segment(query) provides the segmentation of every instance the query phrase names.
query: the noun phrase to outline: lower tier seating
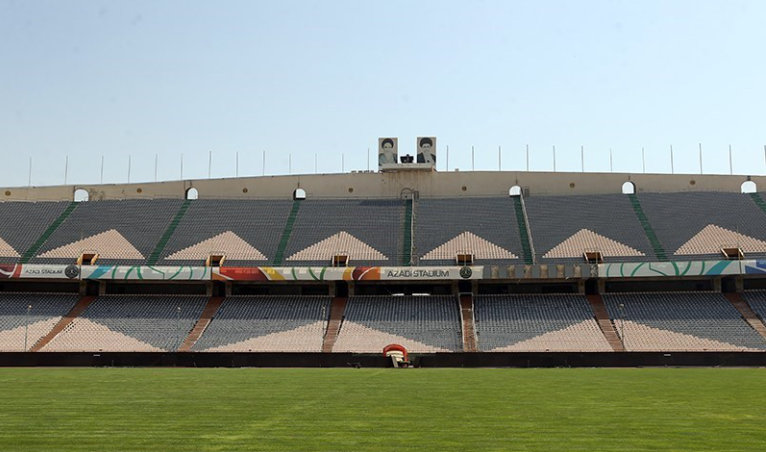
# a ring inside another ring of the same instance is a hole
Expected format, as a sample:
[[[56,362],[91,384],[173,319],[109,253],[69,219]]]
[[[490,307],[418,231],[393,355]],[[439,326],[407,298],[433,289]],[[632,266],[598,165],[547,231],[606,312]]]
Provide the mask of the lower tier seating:
[[[542,352],[592,351],[612,351],[596,321],[585,297],[581,295],[566,294],[548,295],[528,295],[487,295],[475,297],[474,313],[479,350],[497,352],[527,351]]]
[[[192,351],[219,352],[320,352],[330,310],[331,297],[325,296],[233,296],[226,298],[207,329],[193,347]]]
[[[71,308],[77,303],[79,296],[74,294],[70,295],[38,293],[0,293],[0,352],[19,352],[28,350],[43,337],[49,333],[52,329]]]
[[[458,299],[450,296],[357,296],[350,298],[345,313],[345,318],[333,351],[338,352],[353,352],[380,353],[385,346],[395,343],[402,345],[412,352],[439,352],[462,351],[462,341]]]
[[[740,315],[734,306],[720,293],[688,292],[645,292],[624,294],[605,294],[603,298],[616,330],[621,335],[627,351],[733,351],[762,350],[766,349],[766,341],[755,332]]]
[[[71,352],[86,351],[141,352],[175,351],[182,343],[200,316],[207,302],[207,296],[168,296],[136,295],[130,296],[111,295],[98,297],[87,309],[40,351],[58,352],[63,351]]]

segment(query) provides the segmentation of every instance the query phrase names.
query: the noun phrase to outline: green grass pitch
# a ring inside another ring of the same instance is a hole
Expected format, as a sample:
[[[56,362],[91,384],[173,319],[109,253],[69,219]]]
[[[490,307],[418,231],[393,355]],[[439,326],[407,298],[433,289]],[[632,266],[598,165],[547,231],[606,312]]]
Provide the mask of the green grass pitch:
[[[233,369],[38,369],[0,369],[0,451],[13,451],[407,451],[766,451],[766,369]]]

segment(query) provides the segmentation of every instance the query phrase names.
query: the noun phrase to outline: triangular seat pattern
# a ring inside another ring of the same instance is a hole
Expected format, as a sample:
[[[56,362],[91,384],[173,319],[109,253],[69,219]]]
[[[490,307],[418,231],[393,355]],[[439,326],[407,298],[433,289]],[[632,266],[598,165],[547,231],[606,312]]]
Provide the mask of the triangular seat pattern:
[[[0,237],[0,257],[11,257],[13,258],[20,257],[19,253],[5,241]]]
[[[517,259],[517,256],[507,250],[484,239],[468,231],[466,231],[432,250],[422,257],[423,260],[442,260],[455,259],[457,252],[469,252],[473,254],[476,259]]]
[[[205,349],[204,352],[247,352],[251,351],[264,352],[316,352],[321,351],[322,347],[324,330],[324,321],[319,321],[292,330],[277,332],[258,337],[254,337],[238,342]]]
[[[600,251],[603,256],[623,257],[634,256],[645,256],[645,254],[633,248],[609,238],[587,229],[582,229],[550,250],[542,257],[547,258],[582,258],[585,251]]]
[[[352,261],[357,260],[367,261],[384,260],[388,259],[385,255],[345,231],[341,231],[321,241],[290,256],[287,260],[294,261],[311,261],[330,260],[339,253],[347,253]]]
[[[253,246],[231,231],[227,231],[176,252],[166,258],[169,260],[205,260],[212,254],[220,253],[225,255],[227,259],[234,260],[241,260],[245,261],[250,260],[256,261],[261,260],[267,260],[266,256]]]
[[[50,250],[38,256],[41,258],[69,258],[74,259],[79,258],[83,252],[94,252],[98,253],[100,259],[143,259],[145,258],[127,239],[114,229],[109,230],[63,246]]]
[[[738,247],[745,252],[766,252],[766,242],[729,230],[713,224],[709,224],[679,248],[674,254],[679,255],[720,254],[722,247]]]
[[[67,351],[71,352],[84,351],[142,352],[160,352],[164,350],[117,331],[111,329],[104,325],[85,318],[77,318],[65,330],[60,333],[48,344],[41,350],[46,352],[59,351]]]
[[[604,351],[612,351],[611,347],[598,326],[593,320],[587,320],[560,330],[543,333],[532,338],[504,346],[495,348],[489,351],[496,352],[539,351],[561,352]]]
[[[628,320],[615,320],[615,327],[618,332],[624,332],[624,342],[627,350],[632,351],[748,351],[758,351],[758,350],[742,346],[669,330],[652,327],[641,323]]]
[[[344,322],[337,340],[333,349],[334,352],[381,352],[385,346],[396,343],[403,346],[411,352],[419,353],[450,352],[450,350],[435,346],[426,344],[416,340],[370,328],[359,323],[347,320]]]

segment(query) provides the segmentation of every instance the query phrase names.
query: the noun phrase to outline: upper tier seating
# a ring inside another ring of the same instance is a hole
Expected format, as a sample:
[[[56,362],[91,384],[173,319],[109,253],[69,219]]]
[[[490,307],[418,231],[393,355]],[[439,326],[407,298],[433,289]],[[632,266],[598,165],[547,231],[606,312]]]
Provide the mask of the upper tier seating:
[[[15,263],[19,261],[19,257],[24,254],[67,207],[71,203],[65,202],[0,202],[0,241],[0,263]]]
[[[33,345],[50,332],[63,316],[69,312],[79,299],[78,295],[35,293],[0,293],[0,351],[4,352],[13,351],[24,351],[25,336],[28,351]]]
[[[748,258],[766,256],[766,217],[749,195],[737,193],[703,192],[689,192],[685,193],[639,194],[640,202],[670,260],[722,259],[721,247],[740,247]]]
[[[348,254],[350,266],[389,265],[397,265],[402,248],[404,204],[403,200],[357,200],[353,199],[339,200],[321,200],[307,199],[302,201],[285,254],[284,265],[315,265],[326,266],[331,265],[333,256],[339,254]]]
[[[627,195],[616,194],[612,195],[570,196],[534,196],[525,199],[525,203],[536,254],[536,262],[583,262],[584,251],[600,251],[605,262],[616,262],[657,260],[652,247],[635,213]]]
[[[41,350],[45,352],[64,351],[70,352],[91,351],[131,352],[174,351],[178,349],[199,318],[207,302],[207,297],[200,296],[138,295],[109,295],[98,297],[80,316],[76,318],[48,344]]]
[[[207,199],[192,201],[186,213],[164,249],[162,264],[167,265],[203,265],[208,255],[222,253],[226,255],[225,266],[256,266],[270,263],[276,253],[292,204],[291,200],[218,200]]]
[[[457,252],[468,252],[474,254],[474,263],[481,265],[489,262],[508,263],[523,263],[523,253],[513,201],[507,197],[493,198],[420,199],[416,202],[415,221],[415,235],[416,253],[419,257],[421,265],[454,265]]]
[[[613,351],[594,318],[593,313],[585,297],[581,295],[569,294],[543,295],[526,294],[522,295],[482,295],[475,298],[474,311],[479,350],[499,352],[503,351],[544,352],[600,351]]]
[[[193,347],[193,351],[219,352],[320,352],[330,310],[331,297],[325,296],[232,296],[226,298],[207,329]]]
[[[618,334],[622,336],[627,351],[723,351],[766,350],[766,341],[753,330],[741,317],[739,313],[721,293],[662,292],[641,292],[643,293],[607,294],[602,297]]]
[[[462,343],[459,306],[457,299],[450,296],[356,296],[349,299],[338,338],[333,348],[333,352],[349,352],[380,353],[385,346],[395,343],[402,345],[412,352],[462,351]]]
[[[73,263],[84,252],[94,252],[99,254],[98,264],[110,264],[123,263],[137,265],[143,264],[154,248],[172,219],[181,206],[182,200],[157,199],[151,200],[97,201],[82,202],[48,239],[31,263]]]

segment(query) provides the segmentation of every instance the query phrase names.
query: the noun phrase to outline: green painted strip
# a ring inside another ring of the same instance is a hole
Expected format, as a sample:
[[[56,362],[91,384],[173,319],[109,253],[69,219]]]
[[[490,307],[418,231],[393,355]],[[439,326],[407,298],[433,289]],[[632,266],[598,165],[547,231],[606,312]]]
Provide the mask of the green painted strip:
[[[313,268],[308,268],[308,271],[310,275],[315,281],[319,281],[319,279],[314,273],[312,269]]]
[[[59,216],[43,233],[23,254],[20,259],[20,264],[26,264],[34,257],[50,237],[72,213],[77,207],[80,204],[72,201],[63,212]]]
[[[668,261],[666,253],[655,233],[646,215],[641,206],[637,196],[634,194],[628,194],[629,198],[635,213],[644,230],[646,236],[649,241],[650,242],[659,261],[664,262]]]
[[[170,223],[154,249],[151,253],[147,262],[148,266],[156,265],[160,258],[164,249],[187,211],[191,203],[191,200],[185,200],[173,219]]]
[[[403,266],[410,266],[412,262],[412,223],[413,209],[412,200],[404,200],[405,204],[403,227],[403,234],[401,258],[399,264]]]
[[[692,265],[692,262],[688,262],[686,267],[680,275],[681,276],[685,276],[687,272],[688,272]]]
[[[633,277],[644,264],[645,266],[645,263],[642,263],[635,267],[630,276]],[[650,263],[650,267],[651,269],[651,265]]]
[[[528,225],[527,220],[521,200],[521,196],[516,196],[511,199],[513,199],[516,216],[518,230],[521,241],[523,257],[525,264],[529,265],[533,264],[533,259],[528,231]]]
[[[286,222],[278,248],[273,261],[273,266],[278,266],[282,264],[284,258],[284,254],[288,244],[289,240],[300,206],[300,200],[294,200],[293,206]]]
[[[291,274],[293,278],[293,280],[298,280],[295,269],[295,267],[292,267],[291,270]]]
[[[760,209],[765,213],[766,213],[766,203],[761,197],[758,193],[751,193],[749,194],[751,198]]]

